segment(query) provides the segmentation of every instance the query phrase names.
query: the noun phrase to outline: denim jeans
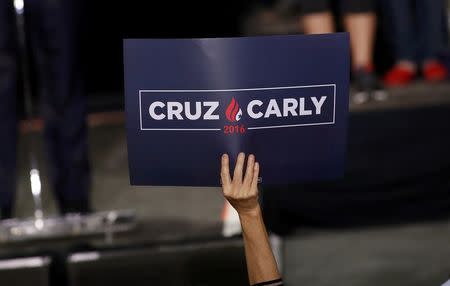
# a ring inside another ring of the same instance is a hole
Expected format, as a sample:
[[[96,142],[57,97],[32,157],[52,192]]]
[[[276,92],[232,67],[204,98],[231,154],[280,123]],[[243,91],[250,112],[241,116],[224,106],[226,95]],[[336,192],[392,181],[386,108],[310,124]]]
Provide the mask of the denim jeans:
[[[384,13],[387,17],[390,29],[387,31],[390,35],[393,43],[394,51],[395,60],[408,60],[420,63],[427,59],[437,58],[438,52],[446,45],[445,21],[446,5],[445,0],[383,0]]]

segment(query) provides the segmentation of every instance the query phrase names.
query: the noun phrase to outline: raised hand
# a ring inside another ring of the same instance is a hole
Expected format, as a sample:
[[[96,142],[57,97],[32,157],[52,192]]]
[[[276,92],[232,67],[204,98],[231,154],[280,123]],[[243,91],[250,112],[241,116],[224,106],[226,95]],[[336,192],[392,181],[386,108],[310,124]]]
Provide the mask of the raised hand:
[[[240,215],[252,214],[257,213],[260,209],[258,199],[258,188],[257,188],[259,172],[259,166],[258,162],[255,162],[255,155],[248,155],[246,170],[244,176],[243,172],[245,160],[245,153],[240,153],[237,159],[232,179],[230,175],[229,164],[229,156],[226,154],[223,155],[221,161],[221,176],[223,193],[225,197]]]

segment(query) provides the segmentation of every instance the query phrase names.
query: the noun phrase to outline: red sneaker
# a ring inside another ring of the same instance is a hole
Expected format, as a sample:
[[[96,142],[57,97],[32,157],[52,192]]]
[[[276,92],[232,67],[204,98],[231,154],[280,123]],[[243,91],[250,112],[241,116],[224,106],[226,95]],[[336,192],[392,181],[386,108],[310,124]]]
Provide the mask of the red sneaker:
[[[384,78],[384,81],[387,86],[403,86],[409,84],[416,76],[416,71],[411,70],[403,67],[399,65],[395,65],[392,69],[387,72]]]
[[[448,76],[448,72],[445,66],[439,62],[437,61],[432,61],[423,65],[423,75],[426,81],[432,82],[436,82],[445,80]]]

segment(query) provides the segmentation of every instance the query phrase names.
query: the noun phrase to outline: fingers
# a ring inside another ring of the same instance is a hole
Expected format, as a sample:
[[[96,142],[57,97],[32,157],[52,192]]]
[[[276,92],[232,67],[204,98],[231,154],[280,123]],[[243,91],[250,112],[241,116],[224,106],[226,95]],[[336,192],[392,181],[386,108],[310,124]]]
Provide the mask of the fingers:
[[[251,154],[251,155],[248,156],[247,162],[247,166],[245,175],[244,180],[244,185],[248,186],[250,187],[253,177],[255,161],[255,156]]]
[[[221,160],[221,179],[224,190],[229,188],[231,184],[231,179],[229,169],[229,158],[227,154],[223,154]]]
[[[253,190],[257,190],[258,181],[259,177],[259,164],[257,161],[254,165],[253,172],[253,176],[251,185],[251,189]]]
[[[245,158],[245,154],[241,152],[238,156],[237,158],[233,176],[233,183],[240,184],[242,183],[243,171],[244,164]]]

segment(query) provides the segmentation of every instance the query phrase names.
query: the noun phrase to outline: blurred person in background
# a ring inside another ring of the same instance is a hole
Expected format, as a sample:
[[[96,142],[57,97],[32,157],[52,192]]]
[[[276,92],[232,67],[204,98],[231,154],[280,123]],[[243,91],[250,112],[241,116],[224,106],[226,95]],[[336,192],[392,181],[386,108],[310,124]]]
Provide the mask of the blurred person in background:
[[[395,64],[386,74],[384,80],[385,84],[389,86],[400,86],[405,85],[414,80],[420,71],[427,82],[436,82],[441,81],[447,78],[448,72],[446,68],[438,59],[438,54],[446,45],[446,38],[444,30],[446,5],[445,0],[384,0],[383,6],[389,22],[389,32],[392,37],[392,41],[394,50]]]
[[[373,53],[377,20],[375,12],[376,6],[376,0],[337,0],[343,17],[343,21],[345,28],[350,34],[350,43],[351,49],[353,77],[356,90],[353,96],[354,103],[363,103],[369,100],[371,97],[376,100],[384,100],[387,95],[382,85],[375,74],[373,60]],[[300,21],[304,31],[307,34],[316,34],[333,33],[335,30],[334,20],[332,12],[332,0],[297,0],[299,3],[302,14]]]
[[[29,0],[25,3],[25,18],[27,23],[28,33],[38,74],[39,89],[41,93],[41,114],[45,121],[44,135],[49,164],[50,184],[53,189],[61,213],[85,212],[89,210],[88,194],[90,186],[90,178],[85,118],[86,108],[86,98],[83,88],[79,51],[81,9],[79,0]],[[13,215],[14,196],[16,185],[17,123],[18,123],[17,106],[17,85],[19,72],[18,53],[15,19],[13,11],[13,1],[2,0],[0,4],[0,131],[2,138],[0,153],[0,199],[1,219],[9,218]]]

